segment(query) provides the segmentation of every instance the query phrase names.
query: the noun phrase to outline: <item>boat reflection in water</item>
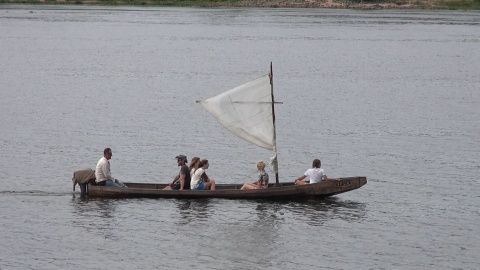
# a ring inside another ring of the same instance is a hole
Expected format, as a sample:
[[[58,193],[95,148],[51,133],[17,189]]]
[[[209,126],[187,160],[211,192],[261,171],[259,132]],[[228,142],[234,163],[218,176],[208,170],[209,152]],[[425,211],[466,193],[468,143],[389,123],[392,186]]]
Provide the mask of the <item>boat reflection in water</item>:
[[[194,221],[202,220],[205,221],[209,218],[211,210],[209,206],[210,206],[210,199],[199,199],[197,200],[180,200],[176,201],[177,208],[180,215],[180,219],[178,223],[180,225],[184,225]]]
[[[343,201],[342,199],[335,197],[329,197],[322,200],[310,199],[299,201],[291,201],[284,206],[291,211],[299,220],[304,220],[311,225],[320,225],[333,220],[342,220],[348,222],[355,222],[364,218],[367,212],[366,204],[352,201]]]
[[[114,227],[115,219],[116,202],[108,199],[90,199],[81,197],[77,197],[74,195],[70,204],[73,206],[73,214],[78,218],[72,219],[73,226],[77,229],[84,230],[85,233],[90,234],[95,234],[103,237],[107,239],[115,239],[115,233],[110,229]]]

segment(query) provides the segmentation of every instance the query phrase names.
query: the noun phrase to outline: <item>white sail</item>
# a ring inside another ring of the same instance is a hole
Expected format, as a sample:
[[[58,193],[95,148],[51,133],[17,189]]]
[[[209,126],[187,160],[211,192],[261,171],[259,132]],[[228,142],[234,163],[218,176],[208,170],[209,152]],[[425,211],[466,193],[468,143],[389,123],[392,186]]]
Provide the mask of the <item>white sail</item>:
[[[258,146],[271,150],[276,151],[275,132],[273,120],[272,107],[273,106],[270,79],[269,74],[265,76],[208,99],[200,102],[221,124],[231,132],[241,138]]]

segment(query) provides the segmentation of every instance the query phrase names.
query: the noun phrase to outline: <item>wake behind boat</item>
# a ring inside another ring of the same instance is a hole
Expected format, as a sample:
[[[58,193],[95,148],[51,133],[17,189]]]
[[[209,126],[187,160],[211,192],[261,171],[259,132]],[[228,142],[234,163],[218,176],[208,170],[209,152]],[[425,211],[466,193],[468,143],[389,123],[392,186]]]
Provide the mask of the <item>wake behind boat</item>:
[[[273,155],[270,159],[270,168],[275,174],[275,183],[269,184],[268,188],[241,190],[243,184],[216,184],[216,190],[163,190],[168,184],[140,183],[125,183],[128,188],[124,188],[89,185],[87,190],[86,182],[95,183],[90,179],[81,179],[75,175],[89,174],[84,171],[78,171],[74,173],[74,183],[81,183],[82,194],[88,193],[89,197],[113,197],[117,198],[126,197],[179,198],[205,198],[268,199],[316,197],[326,197],[350,191],[359,188],[367,183],[367,178],[362,176],[338,178],[334,180],[329,180],[314,184],[296,185],[292,182],[280,183],[278,167],[275,120],[275,104],[282,103],[275,101],[273,91],[273,75],[272,64],[270,64],[270,73],[259,78],[203,101],[197,101],[209,112],[228,130],[237,136],[253,144],[272,151]]]

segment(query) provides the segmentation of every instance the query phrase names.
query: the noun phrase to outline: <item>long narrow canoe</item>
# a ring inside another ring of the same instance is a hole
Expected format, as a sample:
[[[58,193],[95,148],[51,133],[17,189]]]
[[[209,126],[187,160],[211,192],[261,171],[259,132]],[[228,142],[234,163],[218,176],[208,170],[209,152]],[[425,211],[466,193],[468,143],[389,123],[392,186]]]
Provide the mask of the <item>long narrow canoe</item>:
[[[278,187],[273,184],[269,185],[270,188],[250,190],[240,190],[242,184],[216,184],[216,190],[205,190],[201,191],[195,190],[164,190],[167,184],[143,183],[125,183],[128,188],[124,188],[88,185],[88,197],[129,198],[137,198],[141,197],[150,198],[219,198],[242,199],[277,199],[315,197],[326,197],[358,189],[367,183],[366,177],[347,177],[336,180],[321,181],[321,183],[300,185],[295,185],[291,182],[285,183]]]

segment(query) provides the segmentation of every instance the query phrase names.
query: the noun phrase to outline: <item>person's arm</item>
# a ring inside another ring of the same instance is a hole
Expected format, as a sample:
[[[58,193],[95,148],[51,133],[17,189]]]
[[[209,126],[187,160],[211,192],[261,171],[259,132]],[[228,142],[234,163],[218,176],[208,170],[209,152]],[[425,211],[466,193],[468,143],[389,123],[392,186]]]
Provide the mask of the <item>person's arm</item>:
[[[256,184],[257,188],[261,188],[265,181],[264,177],[266,176],[264,174],[260,174],[259,177],[258,181],[257,181],[253,184]]]
[[[305,184],[307,183],[302,180],[304,179],[308,176],[304,174],[304,175],[301,176],[294,180],[294,184],[297,185],[301,184]]]
[[[185,182],[185,174],[180,174],[179,181],[180,179],[180,190],[183,190]]]
[[[337,178],[328,178],[325,174],[324,176],[323,174],[322,179],[326,181],[329,180],[333,181],[336,180],[340,180]]]
[[[179,174],[177,175],[176,175],[172,181],[168,184],[169,186],[173,185],[174,182],[180,178],[180,174]]]
[[[261,187],[263,180],[262,176],[260,174],[259,179],[259,180],[253,183],[257,188],[261,188]]]
[[[256,186],[260,188],[263,180],[263,175],[259,173],[258,180],[251,183],[251,184]]]
[[[306,175],[303,175],[301,176],[296,179],[295,180],[295,181],[299,180],[300,181],[306,178]]]
[[[113,178],[111,174],[110,167],[110,166],[109,162],[104,162],[102,165],[102,171],[104,172],[106,179],[106,180],[110,180],[114,182],[116,182],[116,179]]]

